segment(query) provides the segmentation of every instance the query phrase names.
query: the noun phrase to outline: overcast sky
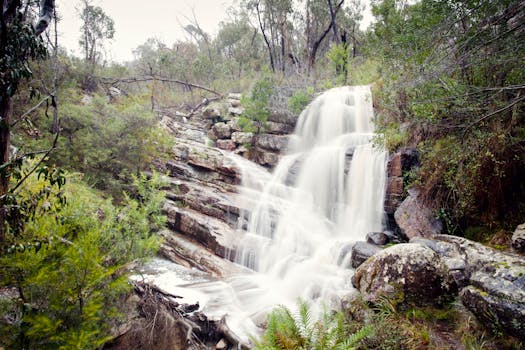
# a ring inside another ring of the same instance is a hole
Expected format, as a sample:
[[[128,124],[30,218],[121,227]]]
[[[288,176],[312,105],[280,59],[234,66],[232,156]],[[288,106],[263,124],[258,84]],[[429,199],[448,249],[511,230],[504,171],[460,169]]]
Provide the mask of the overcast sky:
[[[178,39],[183,40],[186,36],[180,25],[190,24],[188,18],[192,20],[194,12],[201,27],[208,33],[214,36],[217,32],[219,23],[227,18],[227,9],[234,4],[238,6],[239,0],[151,0],[147,1],[139,0],[94,0],[93,4],[101,7],[115,22],[115,36],[106,46],[108,59],[121,62],[133,59],[132,50],[142,44],[149,38],[155,37],[170,46]],[[62,19],[59,25],[60,44],[76,55],[81,55],[78,43],[81,23],[76,9],[79,5],[80,0],[56,0],[57,8]],[[371,18],[369,5],[364,14],[362,26],[370,24]],[[361,0],[366,3],[370,2],[366,0]]]
[[[193,10],[201,27],[210,34],[216,34],[219,22],[227,18],[227,9],[236,0],[151,0],[147,1],[135,0],[94,0],[93,4],[101,7],[115,22],[115,35],[113,40],[106,45],[108,58],[117,61],[124,61],[133,59],[132,50],[143,43],[149,38],[155,37],[170,45],[178,39],[185,39],[181,26],[190,23],[185,17],[193,18],[192,11]],[[57,0],[58,11],[62,20],[59,25],[60,44],[79,56],[79,47],[78,43],[81,25],[76,8],[79,4],[79,0]]]

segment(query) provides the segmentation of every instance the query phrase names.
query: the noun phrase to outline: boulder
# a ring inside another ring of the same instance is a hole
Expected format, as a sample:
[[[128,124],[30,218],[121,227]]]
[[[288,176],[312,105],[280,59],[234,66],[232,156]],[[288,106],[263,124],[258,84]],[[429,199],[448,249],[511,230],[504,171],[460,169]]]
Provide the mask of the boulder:
[[[232,141],[233,141],[238,144],[243,144],[243,145],[247,144],[251,145],[253,141],[254,135],[253,133],[249,132],[233,132],[231,136]]]
[[[240,119],[240,117],[234,117],[227,123],[234,132],[242,131],[242,128],[239,123]]]
[[[242,97],[242,94],[240,93],[229,93],[227,96],[228,99],[231,100],[236,100],[240,101]]]
[[[351,264],[352,268],[357,268],[365,262],[369,258],[382,250],[382,248],[372,244],[364,242],[356,242],[353,246],[351,250]]]
[[[353,285],[361,292],[365,300],[376,303],[382,297],[394,299],[400,302],[410,301],[418,304],[433,303],[448,300],[457,290],[454,281],[448,274],[447,268],[441,261],[439,255],[429,248],[418,244],[407,243],[393,246],[383,250],[375,254],[358,267],[352,280]]]
[[[209,137],[216,140],[217,139],[227,139],[231,137],[232,131],[231,127],[227,124],[223,122],[219,122],[215,124],[214,124],[211,130],[213,137]]]
[[[388,235],[386,233],[382,232],[371,232],[366,235],[366,239],[368,243],[376,245],[384,245],[388,243],[390,239]]]
[[[278,164],[279,158],[279,154],[261,149],[257,147],[253,148],[249,148],[244,154],[246,158],[261,165],[266,166],[272,167]]]
[[[240,107],[229,107],[228,109],[228,113],[231,115],[235,116],[239,116],[243,114],[245,110],[243,109],[245,108],[238,106]]]
[[[263,149],[273,151],[279,152],[284,151],[288,143],[288,138],[287,136],[267,134],[260,134],[255,136],[255,145]]]
[[[284,135],[292,133],[294,131],[294,127],[291,125],[285,123],[281,123],[268,121],[268,122],[264,123],[264,128],[267,133],[271,134],[275,134]]]
[[[432,239],[416,238],[411,240],[411,244],[417,244],[427,247],[437,253],[460,289],[460,298],[462,302],[486,327],[498,330],[502,330],[524,340],[525,329],[525,259],[521,256],[496,250],[461,237],[445,235],[436,235]]]
[[[460,298],[463,304],[483,323],[496,331],[504,331],[520,339],[525,340],[525,265],[509,266],[496,266],[492,269],[486,269],[476,272],[472,275],[470,280],[472,284],[463,289],[460,294]]]
[[[524,224],[518,225],[512,236],[512,247],[518,251],[521,252],[525,252],[525,222]]]
[[[442,233],[443,227],[441,221],[435,218],[431,209],[428,207],[418,199],[416,191],[409,191],[409,195],[401,204],[394,214],[395,221],[403,234],[410,239],[414,237],[430,237],[433,235]]]
[[[216,142],[216,146],[221,149],[229,151],[232,151],[236,149],[237,147],[236,143],[231,140],[217,140]]]
[[[269,112],[268,121],[286,124],[290,125],[295,127],[295,125],[297,121],[297,117],[287,111],[276,111],[274,110]]]

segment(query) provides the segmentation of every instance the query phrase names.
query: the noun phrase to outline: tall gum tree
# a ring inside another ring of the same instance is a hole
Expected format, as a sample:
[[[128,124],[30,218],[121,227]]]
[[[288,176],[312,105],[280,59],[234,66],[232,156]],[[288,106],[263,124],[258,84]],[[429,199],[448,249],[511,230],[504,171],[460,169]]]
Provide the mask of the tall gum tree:
[[[28,64],[29,60],[43,58],[47,52],[39,36],[46,30],[52,20],[55,7],[55,0],[43,0],[39,2],[39,16],[31,16],[34,1],[8,0],[0,0],[0,131],[0,198],[3,199],[9,190],[10,170],[10,161],[9,156],[12,107],[13,96],[17,93],[19,82],[25,78],[29,78],[32,74]],[[4,230],[5,206],[0,207],[0,218],[2,222],[0,226],[0,244],[5,241]]]

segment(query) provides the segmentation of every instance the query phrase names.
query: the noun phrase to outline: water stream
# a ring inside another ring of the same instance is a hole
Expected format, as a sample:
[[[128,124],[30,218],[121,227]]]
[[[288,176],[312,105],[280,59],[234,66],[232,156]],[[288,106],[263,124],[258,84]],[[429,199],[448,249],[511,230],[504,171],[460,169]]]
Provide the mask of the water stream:
[[[352,242],[363,240],[367,233],[382,230],[384,223],[383,209],[386,169],[386,152],[374,148],[372,142],[374,134],[371,94],[368,86],[333,88],[315,99],[301,114],[287,151],[272,174],[241,157],[232,156],[242,173],[241,206],[244,210],[244,220],[240,220],[238,229],[242,232],[242,238],[231,251],[232,260],[251,269],[254,273],[248,273],[223,280],[194,283],[190,288],[201,297],[203,310],[207,315],[219,317],[227,313],[229,326],[241,335],[257,332],[256,324],[262,321],[266,312],[276,305],[285,305],[293,308],[298,298],[311,301],[314,308],[324,305],[337,307],[341,297],[352,290],[351,279],[353,272],[349,267],[349,253]]]

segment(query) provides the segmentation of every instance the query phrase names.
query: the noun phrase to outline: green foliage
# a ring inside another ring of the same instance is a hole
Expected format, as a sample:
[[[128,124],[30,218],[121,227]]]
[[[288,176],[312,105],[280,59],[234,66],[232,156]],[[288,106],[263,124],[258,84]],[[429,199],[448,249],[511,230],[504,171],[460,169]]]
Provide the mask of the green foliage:
[[[58,142],[58,147],[51,155],[51,162],[61,167],[74,171],[80,171],[85,175],[88,182],[98,188],[108,192],[115,197],[120,197],[125,185],[131,181],[131,174],[136,174],[145,170],[151,170],[153,159],[165,157],[170,146],[170,139],[165,130],[161,129],[152,113],[132,98],[124,99],[111,105],[104,96],[94,96],[88,104],[84,105],[78,101],[78,97],[73,96],[70,101],[65,100],[61,108],[61,125],[62,129]],[[22,143],[35,149],[40,149],[48,147],[49,138],[27,140],[26,137],[14,140],[15,144]],[[46,129],[51,128],[44,123],[51,123],[47,119],[42,121],[41,128]]]
[[[47,242],[41,249],[16,251],[1,256],[2,275],[1,286],[16,288],[20,297],[10,299],[5,308],[6,313],[0,323],[0,345],[11,349],[22,348],[57,349],[97,349],[108,340],[110,322],[118,317],[117,302],[120,296],[130,290],[126,274],[126,265],[131,261],[151,256],[159,245],[159,239],[151,233],[162,225],[161,205],[163,199],[157,189],[159,182],[155,177],[149,182],[143,177],[135,178],[135,193],[126,198],[125,207],[114,207],[109,200],[102,200],[99,194],[71,175],[64,192],[68,200],[55,215],[40,215],[28,220],[18,242]],[[20,196],[26,196],[46,186],[46,181],[33,174],[26,182]]]
[[[421,190],[421,196],[447,220],[450,232],[458,233],[468,225],[490,225],[516,219],[517,210],[525,200],[525,188],[521,180],[525,174],[524,151],[525,139],[523,115],[525,106],[523,96],[525,90],[522,63],[525,58],[525,31],[514,24],[519,16],[518,5],[515,1],[458,1],[440,2],[424,0],[413,4],[394,0],[384,0],[373,3],[373,12],[377,20],[368,37],[368,54],[380,57],[382,78],[378,83],[377,107],[381,112],[379,123],[390,149],[406,146],[417,147],[421,155],[421,166],[416,183]],[[409,126],[406,135],[396,135],[395,127],[404,123]]]
[[[343,85],[346,84],[348,77],[348,66],[350,53],[349,50],[350,48],[345,44],[333,44],[330,49],[327,53],[327,58],[329,59],[335,70],[339,83]]]
[[[314,95],[314,90],[312,87],[308,87],[308,88],[295,91],[293,95],[289,98],[288,103],[290,109],[294,114],[299,115],[313,99]]]
[[[308,304],[300,300],[297,314],[293,314],[288,308],[281,306],[272,311],[268,316],[268,321],[267,328],[262,336],[260,341],[256,343],[255,349],[295,350],[304,349],[320,350],[323,349],[346,350],[355,349],[360,342],[373,334],[373,328],[369,326],[362,327],[353,333],[349,332],[348,325],[342,312],[334,312],[325,310],[319,320],[315,321],[312,316]]]
[[[269,112],[269,102],[273,91],[274,81],[269,77],[268,76],[256,81],[253,86],[249,97],[243,96],[241,100],[241,103],[245,109],[243,116],[244,117],[251,122],[246,125],[243,129],[253,129],[260,130],[260,127],[268,120]],[[243,119],[240,121],[244,123]]]
[[[21,14],[17,14],[19,8],[13,4],[10,4],[9,9],[4,9],[5,15],[10,12],[14,12],[12,19],[9,23],[4,23],[8,20],[2,16],[2,27],[0,31],[1,36],[0,41],[0,73],[0,99],[4,98],[14,96],[22,79],[29,78],[32,74],[29,64],[30,59],[43,59],[46,55],[46,49],[41,39],[35,36],[34,30],[30,21],[26,21]],[[12,6],[15,11],[10,11]]]

